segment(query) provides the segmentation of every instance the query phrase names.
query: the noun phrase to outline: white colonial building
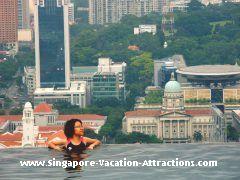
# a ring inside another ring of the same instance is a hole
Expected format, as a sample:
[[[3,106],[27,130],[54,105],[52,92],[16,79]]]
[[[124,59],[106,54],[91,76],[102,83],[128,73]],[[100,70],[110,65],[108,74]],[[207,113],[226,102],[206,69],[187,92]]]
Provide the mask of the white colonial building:
[[[211,108],[212,107],[198,109],[200,108],[185,109],[184,104],[184,99],[180,84],[175,80],[173,74],[172,75],[171,79],[165,86],[163,100],[161,109],[140,109],[126,112],[122,124],[123,129],[122,129],[124,133],[139,132],[146,134],[152,135],[156,135],[157,137],[165,142],[189,142],[193,141],[195,132],[201,132],[203,141],[223,141],[223,139],[214,137],[218,134],[215,132],[218,126],[217,125],[214,116],[216,116],[215,109]],[[220,116],[218,121],[225,121],[224,116]]]

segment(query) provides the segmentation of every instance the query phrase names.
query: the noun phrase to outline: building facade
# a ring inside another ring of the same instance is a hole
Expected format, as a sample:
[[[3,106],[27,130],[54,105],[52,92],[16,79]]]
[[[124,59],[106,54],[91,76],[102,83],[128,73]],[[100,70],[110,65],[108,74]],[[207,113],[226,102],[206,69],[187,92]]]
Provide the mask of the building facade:
[[[34,12],[35,20],[34,19],[35,27],[35,47],[36,69],[36,88],[43,88],[64,87],[68,88],[70,85],[70,63],[69,30],[69,0],[37,0],[35,3],[35,8]]]
[[[91,87],[92,91],[92,101],[94,101],[98,99],[107,98],[115,98],[123,102],[126,98],[126,88],[125,75],[127,64],[124,62],[113,62],[112,59],[108,58],[99,58],[98,63],[98,71],[94,74],[92,83]]]
[[[8,52],[10,54],[16,54],[18,50],[18,30],[17,32],[18,24],[18,0],[1,0],[0,3],[0,51]]]
[[[120,100],[120,91],[119,87],[118,76],[114,73],[107,72],[104,72],[100,73],[95,73],[93,77],[92,88],[92,100],[93,102],[99,99],[111,98],[115,98],[119,100]]]
[[[29,29],[30,27],[30,13],[29,0],[18,0],[18,29]]]
[[[68,89],[62,88],[37,88],[34,93],[34,104],[35,106],[39,104],[40,103],[45,102],[51,104],[57,103],[60,102],[67,102],[73,105],[79,106],[81,108],[85,108],[87,104],[87,99],[86,82],[84,81],[78,81],[80,82],[75,81],[74,83],[73,81]]]
[[[89,0],[89,24],[99,24],[112,23],[116,23],[120,21],[124,16],[130,14],[139,17],[143,16],[152,12],[161,12],[161,1],[159,0]]]
[[[155,25],[148,25],[144,24],[146,25],[139,25],[139,27],[135,27],[134,30],[134,35],[142,34],[143,33],[147,33],[145,32],[153,34],[154,36],[157,32],[157,26]]]
[[[36,88],[36,78],[35,67],[29,66],[25,66],[24,69],[24,73],[23,82],[27,88],[27,92],[29,96],[33,96],[34,92]]]
[[[181,85],[184,91],[185,100],[197,99],[198,100],[205,99],[214,104],[227,104],[232,102],[232,101],[237,103],[240,99],[240,68],[237,64],[235,65],[230,65],[227,64],[223,65],[207,65],[189,66],[181,69],[177,69],[176,74],[177,72],[177,78]]]
[[[74,3],[70,3],[69,6],[69,11],[68,9],[69,13],[69,24],[72,25],[75,23],[75,19],[74,8]]]
[[[157,60],[154,60],[154,84],[155,86],[159,86],[163,88],[168,81],[170,80],[171,74],[173,72],[175,73],[178,68],[182,68],[186,66],[185,61],[182,55],[175,55],[173,56]]]

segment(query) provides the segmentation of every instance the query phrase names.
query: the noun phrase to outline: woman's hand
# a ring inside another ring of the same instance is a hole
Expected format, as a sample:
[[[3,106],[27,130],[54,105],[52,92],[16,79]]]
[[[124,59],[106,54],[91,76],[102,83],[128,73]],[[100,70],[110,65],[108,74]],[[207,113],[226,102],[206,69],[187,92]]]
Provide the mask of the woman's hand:
[[[89,150],[93,150],[95,146],[96,145],[92,144],[88,146],[87,149]]]
[[[86,148],[91,150],[94,149],[94,147],[99,145],[102,143],[97,139],[93,139],[85,137],[86,142],[89,144],[91,144]]]
[[[61,147],[66,145],[66,140],[60,140],[58,141],[54,141],[48,142],[48,147],[54,149],[58,151],[62,151],[64,149]]]
[[[56,146],[54,149],[58,151],[62,151],[63,150],[60,146]]]

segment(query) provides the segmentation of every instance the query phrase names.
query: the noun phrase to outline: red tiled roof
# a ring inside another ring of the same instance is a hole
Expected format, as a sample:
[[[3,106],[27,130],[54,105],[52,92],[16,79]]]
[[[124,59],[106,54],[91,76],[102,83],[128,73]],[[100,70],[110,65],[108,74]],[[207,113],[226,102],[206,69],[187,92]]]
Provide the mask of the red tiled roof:
[[[129,117],[133,117],[138,116],[136,117],[142,116],[146,116],[144,117],[148,116],[146,117],[153,116],[158,116],[162,114],[161,110],[137,110],[135,111],[131,111],[125,112],[125,116]]]
[[[67,120],[75,118],[85,120],[103,120],[107,117],[106,116],[95,114],[76,114],[74,115],[59,115],[57,121],[67,121]],[[0,122],[5,122],[6,120],[15,121],[22,121],[22,115],[4,115],[0,116]]]
[[[12,121],[22,121],[22,115],[4,115],[0,116],[0,122],[3,121],[9,120]]]
[[[11,133],[7,132],[5,133],[0,135],[0,141],[22,141],[22,133],[19,132],[15,133]]]
[[[46,138],[48,138],[53,134],[55,133],[53,132],[45,132],[43,133],[39,133],[37,137],[37,139]],[[39,137],[40,137],[41,138],[39,138]]]
[[[187,109],[186,111],[185,109],[185,113],[193,116],[196,115],[201,116],[212,115],[212,113],[211,109]]]
[[[66,121],[71,119],[75,119],[88,120],[104,120],[106,116],[95,114],[76,114],[74,115],[59,115],[57,120],[60,121]]]
[[[4,125],[4,124],[7,120],[0,117],[0,126]]]
[[[3,121],[7,120],[6,119],[1,117],[0,115],[0,122]]]
[[[57,132],[48,137],[48,141],[50,141],[56,138],[62,139],[66,139],[66,137],[63,130],[61,130]]]
[[[53,111],[51,105],[50,105],[46,103],[41,103],[35,107],[34,112],[35,113],[51,113]]]
[[[63,129],[63,126],[39,126],[39,133],[48,132],[46,133],[55,132]]]
[[[1,144],[7,147],[20,147],[22,143],[17,141],[7,141],[1,142],[0,140],[0,144]]]

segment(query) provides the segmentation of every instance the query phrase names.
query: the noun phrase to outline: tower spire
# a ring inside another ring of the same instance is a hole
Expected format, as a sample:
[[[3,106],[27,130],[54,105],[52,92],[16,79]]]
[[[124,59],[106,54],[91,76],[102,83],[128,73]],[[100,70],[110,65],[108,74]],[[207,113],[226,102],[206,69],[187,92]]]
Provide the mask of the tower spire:
[[[175,79],[174,72],[171,73],[171,77],[170,81],[175,81]]]

